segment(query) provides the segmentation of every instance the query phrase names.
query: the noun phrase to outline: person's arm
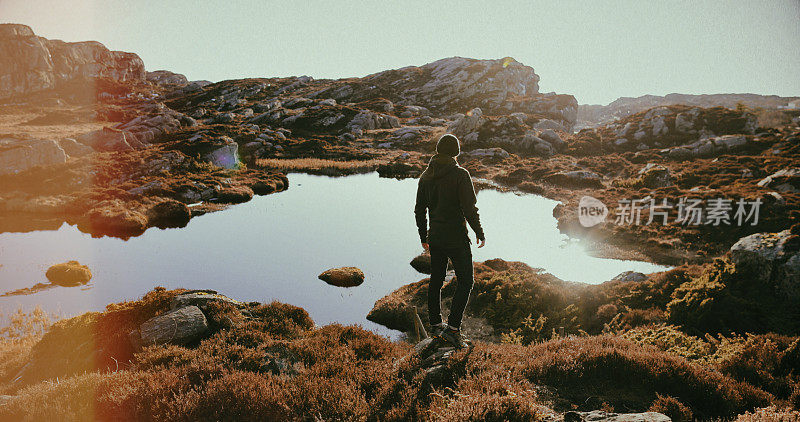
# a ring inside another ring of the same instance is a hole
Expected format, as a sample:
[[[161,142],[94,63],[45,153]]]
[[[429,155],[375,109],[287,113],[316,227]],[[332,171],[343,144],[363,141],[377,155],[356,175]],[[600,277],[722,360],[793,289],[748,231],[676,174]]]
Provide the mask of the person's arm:
[[[427,196],[425,193],[425,187],[421,180],[418,184],[418,188],[416,198],[416,202],[414,211],[419,235],[421,242],[424,246],[428,243],[427,236],[427,211],[428,207]]]
[[[467,222],[475,233],[478,240],[481,241],[485,241],[485,238],[483,230],[481,226],[478,211],[476,204],[477,200],[473,185],[468,171],[464,171],[458,185],[459,200],[462,212]]]

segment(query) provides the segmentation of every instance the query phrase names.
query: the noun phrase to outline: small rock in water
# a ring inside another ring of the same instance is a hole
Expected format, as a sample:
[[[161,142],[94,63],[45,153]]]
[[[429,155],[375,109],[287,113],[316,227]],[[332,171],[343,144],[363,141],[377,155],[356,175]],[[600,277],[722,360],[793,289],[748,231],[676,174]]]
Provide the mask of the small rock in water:
[[[410,265],[417,271],[424,274],[431,274],[431,259],[430,254],[426,253],[422,253],[411,260]],[[452,263],[448,261],[447,270],[453,270]]]
[[[82,265],[77,261],[68,261],[68,262],[57,264],[50,267],[46,272],[46,276],[51,283],[61,286],[68,287],[82,285],[87,283],[92,278],[92,274],[88,266]]]
[[[363,282],[365,277],[363,273],[359,268],[353,267],[344,267],[340,268],[335,268],[327,270],[318,276],[318,278],[333,286],[342,287],[353,287],[361,285]]]

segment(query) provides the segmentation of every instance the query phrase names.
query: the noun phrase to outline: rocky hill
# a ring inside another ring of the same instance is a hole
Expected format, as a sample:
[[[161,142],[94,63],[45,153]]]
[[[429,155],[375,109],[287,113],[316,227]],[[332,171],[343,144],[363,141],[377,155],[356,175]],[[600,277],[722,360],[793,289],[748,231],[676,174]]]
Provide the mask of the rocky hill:
[[[144,63],[137,54],[118,51],[111,51],[99,42],[92,41],[67,43],[59,40],[51,40],[35,35],[29,26],[18,24],[0,24],[0,100],[28,95],[37,92],[59,88],[76,80],[96,78],[106,78],[116,81],[144,81],[145,77]]]
[[[782,106],[787,106],[790,102],[800,99],[800,97],[782,97],[774,95],[744,94],[704,94],[698,95],[673,93],[665,96],[646,95],[638,97],[621,97],[607,105],[593,105],[583,104],[578,107],[577,123],[579,128],[592,127],[611,122],[654,107],[674,105],[686,105],[706,108],[713,107],[722,107],[734,109],[740,104],[750,108],[757,108],[776,109]]]
[[[7,216],[0,230],[29,229],[26,215],[37,215],[37,221],[69,221],[92,233],[126,237],[141,234],[148,226],[183,225],[191,215],[225,208],[225,204],[246,201],[255,194],[279,191],[286,186],[285,177],[257,160],[306,158],[368,161],[383,174],[402,175],[417,172],[419,164],[391,163],[395,157],[402,155],[416,159],[430,151],[430,139],[449,130],[463,137],[465,151],[499,147],[524,155],[552,156],[565,145],[558,133],[566,134],[575,122],[578,105],[573,96],[538,93],[539,77],[532,68],[509,58],[482,60],[455,57],[356,78],[318,80],[305,76],[221,81],[188,81],[184,76],[163,70],[145,73],[141,60],[133,54],[109,51],[98,43],[66,43],[39,38],[25,25],[3,25],[0,46],[8,63],[0,105],[4,117],[0,121],[0,176],[3,180],[1,213]],[[197,202],[205,204],[188,211],[185,205]]]

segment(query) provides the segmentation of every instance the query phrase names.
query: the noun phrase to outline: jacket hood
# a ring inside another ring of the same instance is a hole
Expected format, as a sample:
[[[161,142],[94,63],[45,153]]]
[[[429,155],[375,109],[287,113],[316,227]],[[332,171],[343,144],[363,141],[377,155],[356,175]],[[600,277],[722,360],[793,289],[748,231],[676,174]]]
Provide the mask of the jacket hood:
[[[426,170],[421,174],[421,179],[432,180],[438,179],[448,174],[458,166],[458,165],[454,157],[444,154],[436,154],[431,159]]]

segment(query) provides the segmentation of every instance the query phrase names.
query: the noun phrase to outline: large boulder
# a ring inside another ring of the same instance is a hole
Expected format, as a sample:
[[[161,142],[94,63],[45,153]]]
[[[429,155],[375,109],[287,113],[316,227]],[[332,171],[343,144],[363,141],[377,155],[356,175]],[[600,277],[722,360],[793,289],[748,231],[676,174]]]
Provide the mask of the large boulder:
[[[798,251],[799,237],[790,233],[790,229],[775,233],[756,233],[742,238],[733,245],[730,250],[732,261],[737,265],[750,270],[759,275],[761,282],[768,283],[776,286],[778,290],[790,297],[800,297],[800,251]]]
[[[144,62],[135,54],[109,50],[100,43],[93,41],[68,43],[58,40],[49,40],[35,35],[29,26],[17,24],[0,24],[0,99],[23,95],[56,88],[61,85],[75,80],[95,78],[106,78],[116,81],[145,80]]]
[[[49,140],[20,140],[9,138],[0,139],[0,175],[19,173],[34,167],[52,165],[66,162],[67,157],[65,151],[55,141]]]
[[[548,143],[557,150],[563,149],[566,143],[561,137],[561,136],[552,129],[545,129],[540,133],[539,138],[540,138]]]
[[[152,318],[141,324],[138,330],[133,331],[129,335],[134,346],[147,347],[145,346],[168,344],[183,345],[198,339],[208,331],[208,322],[202,311],[196,306],[186,306]]]
[[[318,278],[333,286],[342,287],[353,287],[361,285],[364,281],[364,274],[359,268],[353,267],[343,267],[341,268],[335,268],[327,270],[318,276]]]
[[[239,164],[238,149],[238,144],[232,139],[226,136],[222,136],[211,141],[204,148],[208,151],[201,155],[201,160],[223,168],[230,169],[234,168]]]
[[[468,142],[474,139],[467,138],[469,134],[477,132],[486,120],[486,119],[482,117],[482,110],[476,107],[465,114],[459,115],[448,128],[449,132],[460,138],[464,138]]]

